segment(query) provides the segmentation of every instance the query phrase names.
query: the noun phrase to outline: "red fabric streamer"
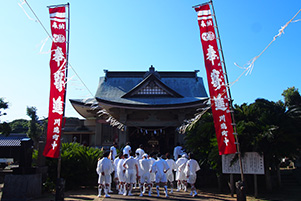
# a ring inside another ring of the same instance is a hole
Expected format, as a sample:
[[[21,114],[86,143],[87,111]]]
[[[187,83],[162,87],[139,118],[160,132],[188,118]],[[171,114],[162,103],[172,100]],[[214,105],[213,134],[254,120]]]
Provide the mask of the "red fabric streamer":
[[[218,145],[220,155],[227,154],[231,154],[236,153],[236,149],[235,140],[233,132],[232,120],[229,107],[229,101],[227,92],[225,84],[225,80],[223,70],[221,64],[215,31],[210,8],[209,4],[205,4],[196,8],[195,9],[198,14],[198,22],[200,30],[201,41],[203,49],[205,65],[206,69],[212,110]]]
[[[46,143],[43,154],[44,156],[54,158],[58,158],[60,153],[61,130],[62,130],[64,110],[65,105],[64,101],[65,97],[65,92],[66,60],[66,17],[65,7],[56,7],[54,8],[49,8],[50,18],[50,22],[53,40],[51,51],[50,68],[51,78],[49,106],[48,122],[47,137]]]

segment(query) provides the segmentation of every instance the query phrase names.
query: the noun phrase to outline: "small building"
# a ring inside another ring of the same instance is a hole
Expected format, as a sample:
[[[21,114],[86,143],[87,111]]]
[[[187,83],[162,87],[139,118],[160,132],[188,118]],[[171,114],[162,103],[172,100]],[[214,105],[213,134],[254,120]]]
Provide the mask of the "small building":
[[[199,109],[207,106],[208,97],[204,87],[203,79],[197,76],[198,71],[156,71],[152,65],[148,71],[111,71],[105,70],[105,76],[100,78],[98,88],[95,97],[87,99],[72,99],[70,102],[78,113],[85,118],[81,132],[76,133],[70,132],[64,132],[64,138],[70,141],[76,137],[82,144],[84,139],[89,146],[106,147],[111,146],[113,142],[117,142],[121,148],[127,141],[131,142],[132,148],[134,149],[138,148],[139,144],[143,144],[145,149],[149,153],[152,151],[171,152],[176,144],[183,142],[183,135],[178,133],[177,129],[185,120],[193,118],[197,111]]]
[[[14,164],[15,163],[19,163],[20,161],[21,142],[24,141],[30,140],[30,138],[28,138],[26,133],[10,133],[10,135],[8,136],[0,135],[0,159],[13,159]],[[0,162],[1,164],[1,160]]]

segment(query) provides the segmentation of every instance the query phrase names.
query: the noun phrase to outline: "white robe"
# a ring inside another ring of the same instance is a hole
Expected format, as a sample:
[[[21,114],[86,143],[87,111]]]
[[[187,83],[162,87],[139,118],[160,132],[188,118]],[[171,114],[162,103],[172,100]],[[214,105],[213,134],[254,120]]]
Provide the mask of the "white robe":
[[[183,157],[179,158],[176,162],[176,168],[177,166],[176,174],[176,178],[177,182],[179,180],[186,180],[184,172],[185,165],[188,160],[186,157]]]

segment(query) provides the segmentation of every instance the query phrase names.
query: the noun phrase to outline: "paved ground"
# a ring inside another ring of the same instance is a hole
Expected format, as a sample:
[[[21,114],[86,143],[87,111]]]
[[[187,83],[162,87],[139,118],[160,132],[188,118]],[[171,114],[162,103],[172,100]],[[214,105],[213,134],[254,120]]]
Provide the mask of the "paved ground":
[[[211,193],[198,191],[198,197],[193,197],[189,195],[189,192],[174,192],[173,194],[169,194],[169,198],[165,198],[163,191],[163,188],[161,188],[160,197],[156,196],[155,190],[153,190],[153,196],[149,198],[148,194],[142,197],[139,196],[140,192],[139,193],[137,189],[133,191],[133,196],[127,196],[119,195],[116,193],[111,193],[111,198],[104,198],[103,196],[100,198],[97,197],[97,188],[85,188],[77,190],[69,191],[65,192],[64,196],[66,201],[108,201],[113,200],[120,201],[143,200],[148,201],[167,200],[178,201],[182,201],[205,200],[211,200],[209,201],[217,200],[232,201],[237,199],[233,198],[229,195]],[[54,194],[44,194],[39,198],[34,199],[31,201],[54,201]],[[0,192],[0,199],[1,197],[1,190]],[[0,188],[4,186],[0,186]]]
[[[110,194],[111,198],[97,197],[97,187],[93,188],[84,188],[65,192],[64,196],[66,201],[108,201],[112,200],[121,201],[129,201],[136,200],[155,201],[160,200],[185,201],[204,200],[215,201],[232,201],[237,200],[236,195],[232,199],[231,195],[223,193],[217,193],[216,190],[212,190],[208,189],[204,190],[198,190],[198,196],[194,198],[190,196],[188,192],[177,192],[170,194],[169,198],[165,198],[162,190],[160,197],[156,197],[155,189],[152,197],[148,197],[147,195],[143,197],[138,196],[140,194],[137,189],[133,192],[134,196],[127,196],[119,195],[115,193]],[[295,187],[291,187],[268,194],[261,194],[259,199],[257,199],[251,196],[247,196],[247,201],[271,201],[269,200],[278,201],[300,201],[301,195],[301,186],[297,186]],[[54,195],[49,193],[48,194],[44,194],[39,198],[33,199],[30,201],[54,201]],[[0,199],[2,195],[1,191],[3,184],[0,184]]]

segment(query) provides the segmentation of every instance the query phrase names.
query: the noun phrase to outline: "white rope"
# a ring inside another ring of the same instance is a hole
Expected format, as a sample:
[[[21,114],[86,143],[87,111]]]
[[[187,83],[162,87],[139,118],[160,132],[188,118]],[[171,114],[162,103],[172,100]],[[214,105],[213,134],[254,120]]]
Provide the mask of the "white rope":
[[[240,68],[245,69],[241,75],[233,82],[232,82],[230,86],[231,86],[238,81],[243,74],[247,75],[250,74],[251,74],[252,70],[253,70],[255,61],[264,53],[271,44],[275,41],[277,37],[280,37],[283,33],[284,35],[284,30],[289,24],[293,22],[297,22],[301,19],[293,21],[294,18],[298,15],[301,10],[301,8],[290,21],[289,21],[283,26],[279,29],[278,34],[274,36],[272,41],[268,44],[260,54],[256,56],[252,59],[245,65],[242,67],[235,63],[234,64]]]
[[[241,67],[236,63],[234,63],[236,66],[242,69],[244,69],[243,73],[240,75],[238,77],[235,81],[229,84],[229,88],[230,87],[235,83],[238,82],[242,75],[246,75],[251,74],[254,67],[254,64],[255,62],[267,49],[276,39],[276,38],[280,36],[284,33],[284,29],[291,23],[293,23],[301,21],[300,19],[293,21],[294,18],[298,15],[301,10],[301,8],[290,21],[289,21],[283,26],[279,29],[278,34],[273,37],[273,39],[261,53],[253,58],[248,63]],[[187,129],[191,129],[194,124],[208,111],[214,103],[209,104],[211,105],[210,107],[204,108],[202,112],[197,114],[194,118],[187,120],[181,125],[178,129],[180,133],[185,133]]]
[[[48,36],[43,40],[42,40],[40,44],[37,46],[41,46],[40,49],[39,54],[49,54],[51,51],[50,50],[45,52],[43,50],[45,45],[49,38],[49,36]]]
[[[68,82],[73,80],[74,76],[74,75],[71,77],[69,76],[66,81],[65,84],[69,83]]]
[[[23,0],[19,5],[25,13],[29,18],[30,19],[32,20],[34,19],[30,18],[28,14],[25,11],[23,7],[23,4],[27,4],[27,5],[31,11],[34,15],[36,19],[36,20],[33,21],[35,21],[39,23],[42,27],[48,36],[48,37],[52,39],[52,41],[54,41],[53,37],[51,35],[47,30],[40,20],[39,19],[35,12],[34,11],[26,0]],[[68,62],[68,68],[71,68],[72,70],[78,78],[82,84],[86,89],[93,98],[94,96],[86,85],[80,77],[72,66],[70,62]]]
[[[18,2],[18,4],[21,8],[25,14],[28,18],[30,20],[37,22],[37,20],[35,20],[28,15],[23,6],[26,2],[25,0],[21,1],[23,0],[21,0],[19,4]]]

